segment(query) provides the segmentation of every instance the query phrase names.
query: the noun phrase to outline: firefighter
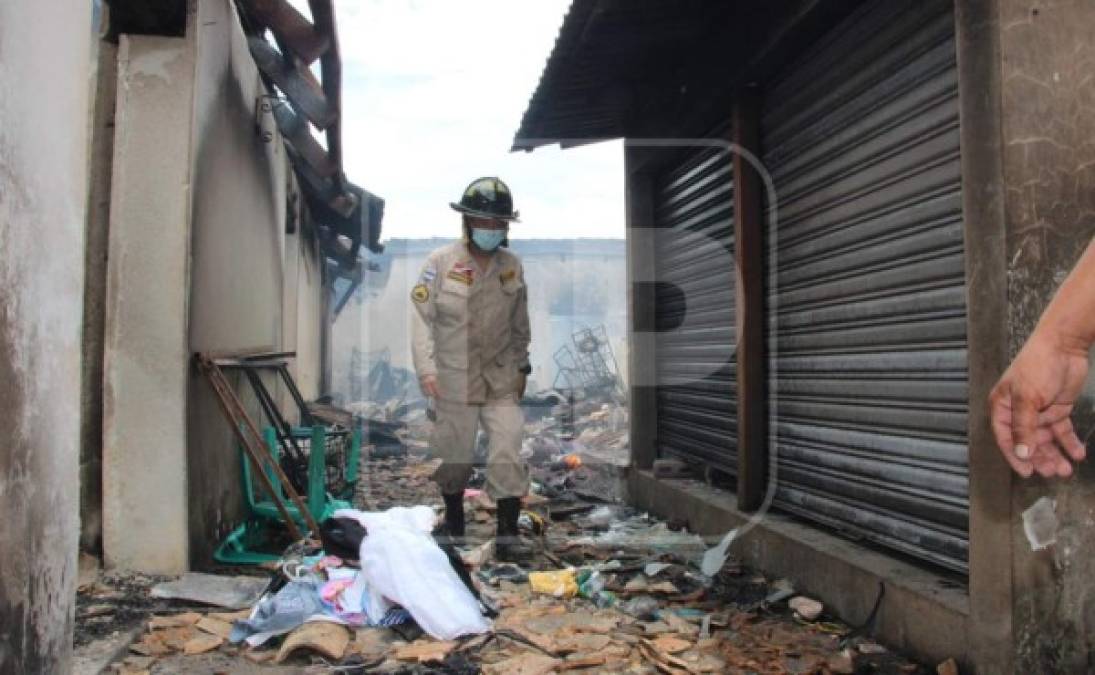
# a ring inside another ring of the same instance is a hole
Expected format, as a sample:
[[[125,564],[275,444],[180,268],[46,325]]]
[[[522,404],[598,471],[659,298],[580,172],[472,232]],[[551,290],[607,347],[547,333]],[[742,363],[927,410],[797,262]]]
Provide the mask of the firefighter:
[[[472,474],[474,450],[480,425],[489,439],[486,491],[497,503],[496,558],[514,563],[531,558],[532,549],[517,536],[521,499],[529,491],[528,469],[520,457],[524,419],[519,403],[531,369],[528,356],[530,333],[526,290],[520,258],[506,250],[509,224],[518,218],[508,186],[496,177],[473,180],[452,208],[462,214],[463,239],[430,253],[411,292],[413,360],[423,394],[434,401],[436,417],[430,443],[444,461],[434,475],[445,501],[445,529],[457,540],[465,535],[463,493]]]

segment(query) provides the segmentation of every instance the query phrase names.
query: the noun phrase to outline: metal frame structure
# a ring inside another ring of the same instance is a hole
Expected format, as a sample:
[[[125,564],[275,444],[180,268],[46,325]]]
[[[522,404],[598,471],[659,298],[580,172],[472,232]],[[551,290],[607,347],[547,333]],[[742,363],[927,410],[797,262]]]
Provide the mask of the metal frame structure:
[[[284,492],[295,506],[312,532],[318,532],[318,525],[289,478],[277,462],[263,462],[266,451],[263,435],[249,415],[235,391],[225,376],[217,359],[207,354],[196,354],[196,361],[199,368],[206,376],[233,431],[251,462],[256,476],[276,507],[291,535],[298,540],[303,537],[287,507],[264,468],[267,463]]]
[[[261,377],[262,372],[273,372],[286,386],[300,413],[300,426],[309,427],[314,425],[313,418],[300,391],[288,370],[288,358],[295,357],[295,351],[244,356],[216,358],[213,362],[221,369],[227,371],[237,370],[242,372],[251,386],[270,425],[276,432],[278,444],[285,454],[285,468],[296,489],[304,491],[307,485],[307,457],[294,437],[293,426],[284,415]]]
[[[605,391],[617,397],[626,397],[619,375],[619,368],[610,344],[605,326],[601,324],[598,328],[586,327],[572,333],[573,350],[568,344],[561,347],[552,355],[557,367],[557,375],[553,386],[557,389],[573,390],[578,389]]]

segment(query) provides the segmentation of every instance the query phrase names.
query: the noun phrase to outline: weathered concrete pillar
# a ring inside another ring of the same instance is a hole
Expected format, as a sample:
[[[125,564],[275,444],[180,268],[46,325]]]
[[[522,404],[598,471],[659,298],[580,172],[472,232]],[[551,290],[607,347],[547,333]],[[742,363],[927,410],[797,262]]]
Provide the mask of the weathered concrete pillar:
[[[988,428],[987,392],[1032,331],[1044,307],[1095,233],[1095,48],[1095,5],[1087,0],[1055,0],[1033,4],[1021,0],[958,0],[958,53],[961,79],[963,164],[970,299],[971,635],[978,672],[1091,672],[1095,641],[1095,463],[1088,461],[1072,481],[1016,480],[1007,471]],[[1043,495],[1057,499],[1058,543],[1046,551],[1033,552],[1022,530],[1021,513]],[[1095,430],[1095,386],[1089,386],[1073,417],[1081,437],[1087,439],[1090,453]]]
[[[957,56],[959,75],[965,254],[968,295],[967,314],[969,398],[970,536],[969,615],[967,622],[970,646],[969,668],[976,664],[980,673],[1004,673],[1012,671],[1014,651],[1005,647],[1012,639],[1011,500],[1012,474],[997,450],[989,419],[988,395],[1007,364],[1007,276],[1005,207],[1002,166],[999,37],[996,0],[959,0],[956,7]]]
[[[103,479],[104,558],[107,566],[163,574],[182,572],[188,568],[187,447],[187,416],[190,225],[191,127],[193,111],[194,69],[193,42],[182,38],[123,36],[120,41],[106,301]]]
[[[84,274],[84,221],[87,181],[88,125],[92,27],[91,4],[41,0],[0,3],[0,194],[0,408],[5,430],[0,456],[0,673],[67,673],[71,647],[78,530],[81,324]]]

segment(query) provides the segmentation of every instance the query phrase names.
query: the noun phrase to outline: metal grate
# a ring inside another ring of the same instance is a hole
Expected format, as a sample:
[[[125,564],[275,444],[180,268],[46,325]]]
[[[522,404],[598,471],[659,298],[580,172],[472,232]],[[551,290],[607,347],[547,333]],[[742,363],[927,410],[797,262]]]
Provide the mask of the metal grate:
[[[769,337],[772,440],[779,449],[777,506],[804,517],[962,573],[968,571],[968,507],[966,309],[954,16],[951,0],[874,0],[840,25],[792,66],[765,93],[762,138],[765,164],[773,177],[778,199],[778,231],[769,233],[770,256]]]
[[[655,307],[657,378],[657,447],[659,456],[673,456],[733,475],[737,474],[736,369],[735,334],[735,296],[732,157],[725,148],[704,148],[689,152],[687,157],[664,173],[656,183],[656,278]]]
[[[347,480],[347,472],[352,442],[350,431],[343,429],[334,429],[328,428],[325,437],[325,490],[330,495],[351,494],[353,487]],[[294,432],[298,444],[307,456],[311,456],[312,438],[310,429],[304,433]]]

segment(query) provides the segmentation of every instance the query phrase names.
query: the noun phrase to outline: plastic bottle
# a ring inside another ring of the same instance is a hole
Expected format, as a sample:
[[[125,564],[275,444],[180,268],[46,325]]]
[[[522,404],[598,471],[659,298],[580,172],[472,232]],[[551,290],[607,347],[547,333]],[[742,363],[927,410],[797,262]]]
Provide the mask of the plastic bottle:
[[[583,597],[592,600],[598,608],[606,608],[614,605],[617,600],[615,594],[610,591],[604,590],[605,584],[605,577],[595,570],[591,571],[586,570],[580,573],[578,577],[579,587],[579,594]]]
[[[597,591],[593,599],[594,603],[597,607],[602,609],[614,606],[617,601],[616,595],[610,591],[603,590]]]
[[[644,619],[650,617],[657,617],[660,606],[657,600],[650,596],[639,596],[632,599],[620,606],[620,610],[629,615],[638,619]]]
[[[582,597],[591,598],[597,592],[603,590],[604,586],[604,578],[600,575],[599,571],[593,570],[582,570],[577,576],[577,580],[579,587],[579,593]]]

